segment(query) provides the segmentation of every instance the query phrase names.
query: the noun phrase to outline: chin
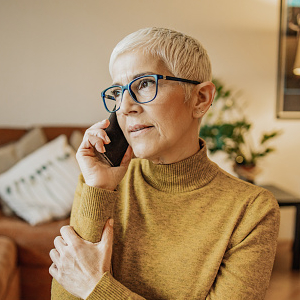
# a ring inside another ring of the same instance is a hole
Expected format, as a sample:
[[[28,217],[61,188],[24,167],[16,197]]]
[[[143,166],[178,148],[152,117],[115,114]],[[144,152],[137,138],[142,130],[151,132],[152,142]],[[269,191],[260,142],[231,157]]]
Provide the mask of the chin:
[[[137,151],[133,151],[135,157],[138,158],[144,159],[148,159],[148,157],[145,152]]]
[[[152,152],[149,148],[142,146],[144,147],[134,147],[133,145],[132,149],[133,147],[133,152],[135,157],[138,158],[145,159],[149,159],[154,156],[153,150]]]

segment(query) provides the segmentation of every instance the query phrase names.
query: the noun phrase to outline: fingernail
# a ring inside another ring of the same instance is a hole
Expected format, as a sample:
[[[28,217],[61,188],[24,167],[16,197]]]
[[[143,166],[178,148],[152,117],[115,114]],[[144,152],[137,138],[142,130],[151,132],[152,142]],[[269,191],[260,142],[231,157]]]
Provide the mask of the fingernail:
[[[107,143],[110,143],[111,141],[109,137],[107,136],[106,135],[105,139]]]
[[[114,224],[114,220],[112,219],[109,220],[109,224],[112,228]]]

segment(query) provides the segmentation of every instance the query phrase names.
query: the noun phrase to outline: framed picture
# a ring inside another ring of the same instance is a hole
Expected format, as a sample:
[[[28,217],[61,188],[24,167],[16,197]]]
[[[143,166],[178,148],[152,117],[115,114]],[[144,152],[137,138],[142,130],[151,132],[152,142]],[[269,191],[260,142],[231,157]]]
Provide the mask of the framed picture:
[[[279,48],[277,94],[277,118],[300,118],[300,38],[300,0],[281,0],[280,23]]]

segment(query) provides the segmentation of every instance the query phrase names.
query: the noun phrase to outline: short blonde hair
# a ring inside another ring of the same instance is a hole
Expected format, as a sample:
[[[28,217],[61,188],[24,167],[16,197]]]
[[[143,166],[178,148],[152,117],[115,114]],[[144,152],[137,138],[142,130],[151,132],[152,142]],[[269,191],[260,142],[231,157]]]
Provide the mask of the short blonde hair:
[[[117,44],[112,53],[110,58],[109,69],[111,73],[113,63],[118,56],[126,52],[138,49],[142,49],[143,51],[161,59],[172,74],[177,77],[203,82],[212,80],[212,75],[210,59],[205,49],[196,39],[177,31],[169,29],[153,27],[151,28],[144,28],[130,34],[124,38]],[[186,94],[186,98],[189,98],[191,90],[191,85],[183,84]]]

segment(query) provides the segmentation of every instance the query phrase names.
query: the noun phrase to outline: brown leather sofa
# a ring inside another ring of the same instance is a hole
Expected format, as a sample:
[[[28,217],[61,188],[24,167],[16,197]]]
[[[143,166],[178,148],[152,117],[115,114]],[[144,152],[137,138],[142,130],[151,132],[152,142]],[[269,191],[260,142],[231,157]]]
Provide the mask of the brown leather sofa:
[[[50,299],[51,279],[48,270],[51,263],[49,256],[49,252],[53,247],[53,240],[59,233],[60,228],[69,223],[69,218],[62,220],[50,222],[34,226],[32,226],[16,216],[5,216],[0,208],[0,235],[6,244],[9,242],[11,249],[16,249],[17,257],[15,260],[16,266],[11,268],[11,272],[2,273],[0,268],[0,276],[7,276],[3,279],[6,283],[7,290],[5,292],[8,297],[2,299],[11,300],[18,299],[18,294],[14,295],[10,294],[19,286],[18,277],[20,280],[20,299],[25,300],[45,300]],[[17,140],[25,134],[28,130],[24,129],[0,128],[0,146]],[[70,127],[48,127],[42,128],[46,135],[48,142],[61,134],[66,134],[69,138],[74,130],[78,130],[84,132],[86,128]],[[12,256],[15,250],[11,250]],[[17,273],[14,276],[9,273]]]
[[[0,236],[0,300],[20,300],[20,275],[19,268],[17,265],[17,252],[16,245],[13,240],[7,237]]]

